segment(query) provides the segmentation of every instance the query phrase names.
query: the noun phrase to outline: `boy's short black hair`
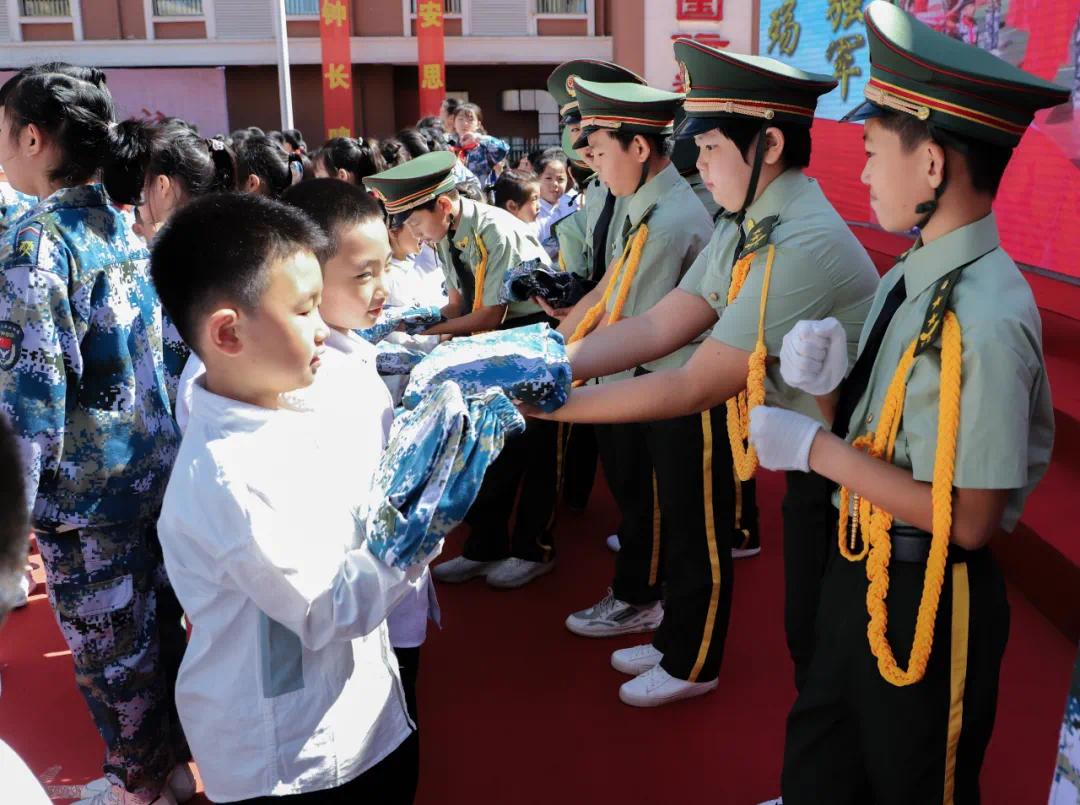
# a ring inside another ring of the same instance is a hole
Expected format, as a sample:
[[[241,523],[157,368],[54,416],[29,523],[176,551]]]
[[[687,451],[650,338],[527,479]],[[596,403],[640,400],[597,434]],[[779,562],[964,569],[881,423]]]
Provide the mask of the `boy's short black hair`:
[[[927,140],[932,140],[943,147],[951,148],[963,155],[969,177],[974,190],[995,197],[1014,149],[961,136],[933,127],[927,122],[905,113],[888,110],[876,118],[884,128],[897,134],[905,151],[910,152]]]
[[[669,157],[673,147],[673,136],[652,133],[648,134],[629,132],[616,130],[609,133],[619,142],[623,151],[627,150],[636,136],[641,136],[647,141],[654,156]]]
[[[765,128],[778,128],[784,136],[784,148],[781,159],[785,168],[804,168],[809,165],[812,151],[812,140],[810,127],[801,124],[788,122],[780,122],[775,124],[769,123]],[[755,138],[762,129],[761,121],[735,117],[722,119],[716,130],[735,144],[747,164],[752,164],[753,158],[751,148],[755,142]]]
[[[215,303],[227,302],[249,312],[257,308],[270,280],[270,270],[273,264],[301,252],[319,253],[326,248],[326,239],[318,225],[306,214],[293,206],[255,194],[220,193],[197,198],[177,211],[155,238],[151,253],[151,277],[165,310],[176,326],[183,340],[197,352],[198,348],[195,338],[200,320]]]
[[[315,252],[321,264],[332,258],[339,248],[338,233],[342,227],[362,224],[374,220],[386,221],[383,208],[375,198],[362,188],[342,180],[331,178],[323,178],[301,183],[288,189],[281,200],[298,208],[312,219],[321,228],[327,239],[323,249]]]

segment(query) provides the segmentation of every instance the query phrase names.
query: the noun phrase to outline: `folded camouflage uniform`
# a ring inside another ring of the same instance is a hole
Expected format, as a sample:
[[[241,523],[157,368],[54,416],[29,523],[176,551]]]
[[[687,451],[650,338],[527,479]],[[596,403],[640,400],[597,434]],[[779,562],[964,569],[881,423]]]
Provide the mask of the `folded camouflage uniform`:
[[[415,367],[402,399],[405,408],[415,408],[432,389],[447,380],[457,383],[465,395],[476,394],[492,387],[500,388],[513,400],[533,405],[546,412],[554,411],[566,403],[572,380],[572,371],[566,355],[563,337],[546,324],[536,324],[462,338],[455,338],[440,345]]]
[[[388,565],[404,569],[431,557],[447,534],[462,521],[477,496],[486,471],[499,454],[507,437],[525,430],[525,421],[507,397],[495,387],[466,397],[454,382],[443,382],[418,406],[395,419],[389,441],[372,481],[371,504],[366,525],[366,538],[371,551]]]
[[[423,333],[426,329],[442,322],[444,318],[439,307],[430,307],[398,308],[387,308],[376,324],[369,328],[355,331],[365,340],[373,344],[379,343],[391,333],[401,329],[412,336]]]
[[[503,302],[517,302],[526,301],[539,296],[554,308],[571,308],[594,287],[595,283],[563,270],[556,266],[545,265],[539,260],[530,260],[510,269],[505,276],[501,297]]]
[[[401,376],[408,375],[420,361],[427,357],[428,353],[422,350],[386,340],[376,343],[376,365],[378,373],[383,376]]]

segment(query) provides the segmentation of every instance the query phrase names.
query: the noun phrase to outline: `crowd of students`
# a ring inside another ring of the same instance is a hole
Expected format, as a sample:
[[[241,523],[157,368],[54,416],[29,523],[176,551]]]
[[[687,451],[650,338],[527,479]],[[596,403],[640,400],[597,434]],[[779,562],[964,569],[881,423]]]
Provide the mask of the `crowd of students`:
[[[998,528],[1011,529],[1048,463],[1054,427],[1036,307],[1026,283],[999,243],[991,205],[1011,154],[1036,110],[1065,101],[1068,92],[928,29],[889,3],[872,2],[864,12],[873,68],[864,103],[850,117],[865,121],[865,182],[881,226],[920,237],[884,279],[818,186],[808,175],[815,105],[837,82],[763,57],[739,56],[682,39],[673,46],[688,83],[686,95],[652,88],[628,69],[581,59],[557,67],[547,84],[563,116],[563,148],[538,151],[509,168],[507,144],[484,133],[480,108],[447,99],[441,114],[383,140],[337,137],[311,153],[299,132],[246,129],[208,140],[183,121],[117,121],[103,72],[56,62],[22,70],[0,87],[0,163],[6,171],[0,240],[0,381],[4,602],[17,605],[31,523],[47,574],[49,598],[75,664],[77,682],[105,743],[108,786],[87,803],[183,803],[194,795],[193,758],[212,802],[412,802],[420,766],[416,680],[428,621],[440,617],[432,580],[516,589],[555,569],[558,503],[585,507],[599,458],[620,515],[613,580],[597,602],[566,617],[567,629],[589,638],[652,632],[650,641],[611,654],[625,704],[654,708],[716,689],[733,599],[734,560],[759,554],[755,469],[786,471],[783,523],[785,629],[799,696],[788,719],[782,789],[792,803],[978,802],[978,775],[992,728],[1009,614],[1000,575],[985,545]],[[392,309],[438,309],[429,327],[390,338],[423,354],[447,340],[504,330],[510,340],[554,328],[576,380],[565,404],[551,412],[519,401],[529,426],[502,448],[470,509],[463,553],[428,569],[439,548],[402,570],[375,555],[357,525],[402,392],[401,378],[379,377],[376,348],[361,336]],[[526,265],[560,292],[508,296],[506,276]]]

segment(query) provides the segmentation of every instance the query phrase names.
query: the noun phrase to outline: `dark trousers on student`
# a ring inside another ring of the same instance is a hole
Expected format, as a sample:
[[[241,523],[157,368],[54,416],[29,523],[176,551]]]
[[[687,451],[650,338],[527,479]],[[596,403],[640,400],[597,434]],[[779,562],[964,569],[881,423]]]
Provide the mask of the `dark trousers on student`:
[[[732,590],[731,550],[736,531],[736,502],[740,504],[738,529],[758,529],[753,485],[736,485],[726,427],[726,408],[720,406],[704,413],[652,423],[598,429],[604,468],[623,517],[619,532],[622,547],[618,555],[613,593],[621,600],[640,605],[659,599],[663,581],[664,619],[652,642],[665,655],[661,665],[673,676],[692,681],[709,681],[718,675],[730,614]]]
[[[598,462],[598,448],[596,432],[596,426],[577,423],[569,427],[569,431],[564,464],[563,497],[566,503],[571,509],[582,511],[586,509],[594,485]]]
[[[836,552],[838,513],[831,500],[833,484],[818,474],[793,471],[786,474],[787,488],[782,503],[784,572],[785,580],[784,618],[786,641],[794,664],[796,688],[801,690],[806,679],[813,651],[818,603],[829,556]]]
[[[933,645],[925,677],[919,682],[899,688],[882,679],[867,639],[866,580],[865,562],[850,563],[837,553],[829,561],[817,616],[817,642],[805,684],[788,718],[783,777],[784,805],[864,805],[905,805],[938,802],[973,805],[979,802],[978,777],[995,718],[1000,666],[1008,635],[1009,611],[1003,579],[988,549],[967,553],[954,549],[947,564],[933,635]],[[926,569],[925,562],[899,562],[894,558],[889,567],[888,638],[901,669],[907,667]]]
[[[401,784],[402,794],[408,791],[415,797],[419,774],[420,739],[417,700],[417,684],[421,646],[407,648],[395,647],[394,651],[397,659],[408,712],[417,729],[402,746],[406,756],[401,759],[400,770],[402,775]]]
[[[277,797],[273,796],[259,797],[237,802],[233,805],[359,805],[363,803],[377,803],[381,805],[411,805],[415,797],[415,780],[418,773],[418,734],[414,731],[397,749],[373,767],[344,785],[334,788]]]
[[[507,441],[502,452],[488,469],[478,495],[466,518],[471,530],[462,552],[466,558],[477,561],[495,561],[511,557],[540,562],[552,561],[555,555],[553,533],[557,504],[560,492],[568,426],[543,420],[529,420],[525,432]],[[508,329],[544,322],[552,324],[553,320],[540,312],[505,322],[499,329]],[[510,522],[517,502],[517,511],[512,528]]]

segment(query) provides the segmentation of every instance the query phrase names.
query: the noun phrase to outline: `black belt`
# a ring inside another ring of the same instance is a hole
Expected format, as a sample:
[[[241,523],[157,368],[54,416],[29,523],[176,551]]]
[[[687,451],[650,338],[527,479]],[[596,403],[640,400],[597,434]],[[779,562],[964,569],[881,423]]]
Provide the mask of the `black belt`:
[[[930,533],[910,526],[894,526],[890,532],[892,549],[891,556],[893,560],[906,563],[925,564],[929,557],[932,537]],[[961,548],[951,543],[949,547],[948,559],[949,563],[962,563],[968,561],[973,552]]]

